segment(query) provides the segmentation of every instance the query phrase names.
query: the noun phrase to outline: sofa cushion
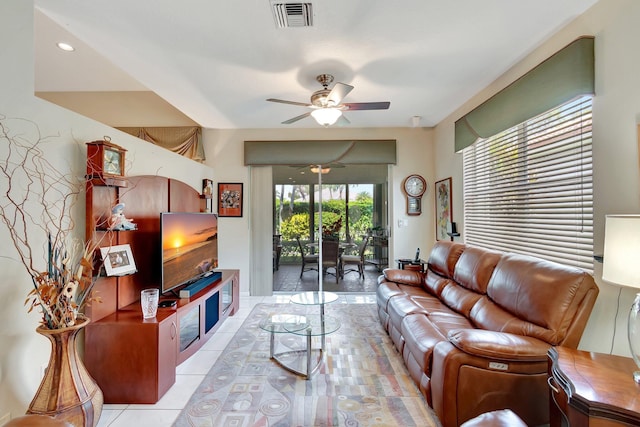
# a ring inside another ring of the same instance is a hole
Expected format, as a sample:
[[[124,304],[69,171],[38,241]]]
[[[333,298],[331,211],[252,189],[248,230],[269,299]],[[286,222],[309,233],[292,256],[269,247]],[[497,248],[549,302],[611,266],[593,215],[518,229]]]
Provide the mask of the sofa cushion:
[[[446,285],[450,283],[451,279],[446,277],[441,276],[436,273],[432,272],[431,270],[427,270],[424,275],[423,289],[430,293],[438,297],[441,295],[442,291]]]
[[[449,278],[453,278],[455,266],[460,256],[465,249],[465,245],[459,243],[444,241],[438,241],[434,246],[430,254],[427,267],[429,271],[431,271],[441,276]]]
[[[440,297],[447,306],[459,313],[465,316],[468,316],[475,303],[480,299],[482,295],[467,289],[459,285],[454,282],[450,282],[450,284],[444,287],[441,292]]]
[[[414,303],[425,309],[426,313],[443,312],[452,312],[452,310],[438,298],[429,294],[425,294],[421,296],[415,295],[411,298]]]
[[[456,264],[453,277],[455,281],[465,288],[481,294],[486,294],[487,287],[494,270],[502,255],[501,253],[477,247],[467,246],[464,251],[460,256],[458,263]]]
[[[501,310],[494,310],[495,306],[488,303],[482,305],[478,303],[471,313],[472,320],[486,329],[508,332],[535,337],[554,345],[560,344],[565,337],[586,294],[593,286],[583,286],[585,281],[593,282],[592,278],[582,270],[535,258],[516,254],[505,254],[501,258],[492,275],[487,290],[487,295]]]
[[[397,283],[384,281],[379,284],[376,290],[376,301],[378,305],[386,311],[389,299],[395,296],[404,295],[404,292],[400,289],[400,285]]]
[[[470,321],[465,317],[459,314],[453,313],[454,312],[448,313],[439,312],[437,313],[433,313],[428,316],[429,320],[440,333],[440,334],[448,338],[449,332],[467,329],[474,330],[474,328]]]
[[[400,282],[395,282],[384,280],[382,280],[379,284],[376,290],[376,296],[377,304],[386,310],[388,305],[389,300],[393,297],[401,295],[424,295],[425,293],[423,289],[420,285],[407,284]]]
[[[534,337],[550,343],[554,336],[553,331],[522,319],[507,311],[492,301],[488,296],[484,296],[475,304],[470,313],[470,318],[477,327],[491,331],[503,332]]]
[[[545,362],[547,359],[547,352],[551,346],[545,342],[535,338],[506,333],[501,333],[479,329],[470,329],[451,329],[447,335],[449,341],[458,348],[466,353],[489,359],[495,359],[513,361],[524,361],[529,362],[534,361]]]
[[[388,269],[383,270],[383,275],[379,279],[379,283],[386,281],[417,286],[421,286],[423,279],[422,273],[418,271],[399,269],[392,269],[388,268]]]
[[[427,310],[416,303],[409,295],[395,296],[389,303],[387,309],[389,316],[389,322],[399,330],[403,318],[410,314],[420,313],[423,314],[428,314]]]
[[[423,314],[413,314],[405,317],[402,321],[400,331],[404,338],[403,359],[407,362],[409,354],[415,359],[423,373],[430,377],[432,353],[433,349],[438,342],[447,340],[446,336],[439,332],[433,323]],[[419,383],[420,377],[414,379]]]

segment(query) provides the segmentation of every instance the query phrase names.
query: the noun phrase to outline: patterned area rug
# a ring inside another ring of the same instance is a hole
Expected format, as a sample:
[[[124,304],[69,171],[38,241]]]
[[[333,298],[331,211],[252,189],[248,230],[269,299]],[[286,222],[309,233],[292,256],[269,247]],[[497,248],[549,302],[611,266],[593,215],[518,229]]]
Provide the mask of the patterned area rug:
[[[330,304],[326,306],[326,315],[337,317],[342,325],[338,331],[326,336],[324,361],[309,381],[284,369],[269,358],[270,334],[259,327],[259,322],[272,314],[285,313],[312,315],[319,313],[319,307],[290,304],[259,304],[253,310],[191,398],[174,424],[178,427],[263,426],[289,427],[294,426],[440,426],[438,420],[409,376],[400,357],[378,320],[375,304]],[[306,348],[306,338],[288,333],[276,334],[276,352]],[[314,338],[314,348],[320,345],[319,338]]]

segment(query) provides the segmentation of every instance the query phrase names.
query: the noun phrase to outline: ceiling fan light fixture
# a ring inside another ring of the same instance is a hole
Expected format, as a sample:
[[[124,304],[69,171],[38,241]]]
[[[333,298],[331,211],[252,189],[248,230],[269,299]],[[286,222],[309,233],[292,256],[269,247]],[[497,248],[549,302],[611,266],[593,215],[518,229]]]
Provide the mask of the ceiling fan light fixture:
[[[325,126],[329,126],[335,124],[338,119],[342,114],[342,110],[335,108],[319,108],[311,112],[312,117],[316,120],[318,124]]]
[[[329,167],[324,167],[320,168],[317,166],[311,166],[310,169],[312,173],[318,174],[319,172],[322,174],[326,174],[330,172],[331,168]]]

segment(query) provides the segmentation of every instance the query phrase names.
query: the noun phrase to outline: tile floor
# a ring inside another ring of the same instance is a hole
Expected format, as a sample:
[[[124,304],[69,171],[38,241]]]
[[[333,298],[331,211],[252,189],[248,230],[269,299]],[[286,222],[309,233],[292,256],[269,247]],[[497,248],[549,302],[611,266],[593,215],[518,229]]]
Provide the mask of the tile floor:
[[[195,354],[176,368],[176,384],[154,405],[143,405],[135,404],[125,405],[105,404],[97,427],[160,427],[171,426],[196,389],[255,305],[261,303],[288,303],[291,294],[280,292],[270,297],[253,297],[241,294],[238,313],[226,320],[212,338]],[[375,303],[375,294],[371,292],[365,293],[340,293],[338,303],[350,304],[363,303]]]

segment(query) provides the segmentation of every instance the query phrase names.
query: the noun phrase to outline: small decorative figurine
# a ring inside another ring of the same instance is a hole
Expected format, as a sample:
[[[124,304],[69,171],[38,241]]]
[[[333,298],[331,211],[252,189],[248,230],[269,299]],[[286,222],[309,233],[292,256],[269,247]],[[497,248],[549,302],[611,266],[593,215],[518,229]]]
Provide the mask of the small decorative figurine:
[[[137,230],[137,225],[131,220],[126,218],[124,211],[125,203],[120,203],[113,207],[111,212],[111,216],[109,220],[109,229],[117,231],[128,230]]]

